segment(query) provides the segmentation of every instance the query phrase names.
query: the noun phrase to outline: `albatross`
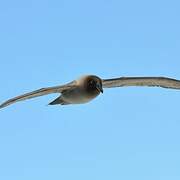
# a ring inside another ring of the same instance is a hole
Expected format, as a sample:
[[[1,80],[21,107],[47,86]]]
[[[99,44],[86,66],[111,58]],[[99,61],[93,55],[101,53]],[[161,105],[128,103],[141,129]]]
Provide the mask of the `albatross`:
[[[109,88],[123,87],[130,86],[140,86],[155,87],[159,87],[173,89],[180,89],[180,80],[178,80],[166,77],[124,77],[109,79],[102,79],[99,77],[95,75],[85,75],[69,83],[63,85],[51,87],[43,88],[24,94],[10,99],[1,104],[0,107],[1,108],[8,106],[17,102],[37,97],[54,93],[56,93],[60,94],[60,96],[56,98],[56,99],[49,103],[49,105],[62,105],[77,104],[81,104],[86,103],[92,100],[102,93],[103,93],[104,89]]]

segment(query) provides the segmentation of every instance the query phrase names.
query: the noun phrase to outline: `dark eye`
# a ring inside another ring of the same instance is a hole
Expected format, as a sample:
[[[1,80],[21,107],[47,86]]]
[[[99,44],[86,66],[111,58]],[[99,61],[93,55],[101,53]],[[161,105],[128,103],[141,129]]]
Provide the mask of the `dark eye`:
[[[91,79],[90,84],[95,84],[95,82],[96,81],[92,80]]]
[[[94,88],[96,87],[96,82],[94,80],[90,80],[92,81],[89,81],[89,87]]]

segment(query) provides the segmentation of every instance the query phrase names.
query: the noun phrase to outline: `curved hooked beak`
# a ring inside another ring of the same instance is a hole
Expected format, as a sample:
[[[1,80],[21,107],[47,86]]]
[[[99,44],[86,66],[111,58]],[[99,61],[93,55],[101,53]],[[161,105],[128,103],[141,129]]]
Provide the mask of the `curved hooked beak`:
[[[101,84],[97,84],[96,87],[99,92],[103,93],[104,92]]]

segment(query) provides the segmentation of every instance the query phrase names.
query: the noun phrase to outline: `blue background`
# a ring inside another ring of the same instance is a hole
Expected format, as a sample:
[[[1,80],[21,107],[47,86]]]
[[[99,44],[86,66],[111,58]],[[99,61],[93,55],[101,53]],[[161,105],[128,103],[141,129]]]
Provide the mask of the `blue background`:
[[[157,88],[148,88],[132,87],[128,88],[107,89],[104,94],[88,104],[73,106],[45,106],[58,95],[49,95],[10,106],[0,111],[0,180],[37,180],[41,179],[46,180],[53,179],[72,180],[70,179],[85,180],[100,179],[107,180],[111,179],[116,180],[153,180],[180,180],[180,91]],[[88,1],[74,0],[30,0],[7,0],[0,2],[0,80],[1,84],[0,97],[1,102],[9,98],[38,88],[66,83],[84,74],[95,74],[103,78],[110,78],[124,76],[167,76],[180,79],[180,2],[176,0],[153,0],[149,1],[137,0],[129,0],[125,1],[117,0],[94,0]]]

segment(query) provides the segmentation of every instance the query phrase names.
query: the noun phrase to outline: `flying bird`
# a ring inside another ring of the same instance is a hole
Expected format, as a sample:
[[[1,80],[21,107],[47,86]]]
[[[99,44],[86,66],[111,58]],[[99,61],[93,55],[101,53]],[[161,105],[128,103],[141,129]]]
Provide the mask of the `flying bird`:
[[[87,76],[83,76],[78,79],[64,85],[57,86],[44,88],[27,93],[13,98],[6,101],[0,105],[0,108],[3,108],[19,101],[21,101],[53,93],[60,93],[61,95],[57,98],[56,99],[49,103],[49,105],[58,105],[81,104],[86,103],[92,100],[102,93],[103,93],[104,88],[113,88],[117,87],[134,86],[143,86],[158,87],[176,89],[180,89],[180,80],[164,77],[123,77],[111,79],[101,79],[100,77],[93,75],[85,75]]]

